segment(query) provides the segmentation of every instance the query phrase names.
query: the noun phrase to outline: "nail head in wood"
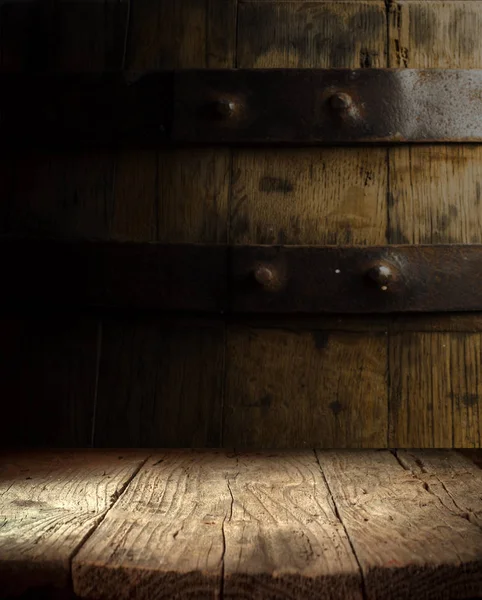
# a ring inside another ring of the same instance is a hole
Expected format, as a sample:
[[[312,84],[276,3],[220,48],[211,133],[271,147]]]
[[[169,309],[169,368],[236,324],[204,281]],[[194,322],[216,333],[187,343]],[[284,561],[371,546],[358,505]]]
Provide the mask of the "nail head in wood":
[[[215,105],[216,112],[219,117],[226,118],[231,117],[235,113],[236,109],[236,103],[232,100],[225,98],[220,98]]]
[[[331,106],[336,110],[341,112],[342,111],[347,111],[352,107],[353,101],[350,95],[346,93],[342,92],[337,92],[331,96],[330,101]]]
[[[395,276],[393,268],[389,265],[384,263],[381,263],[374,265],[367,271],[367,275],[371,282],[375,284],[383,291],[387,291],[390,285],[394,282]]]
[[[277,280],[276,273],[274,269],[271,265],[258,265],[254,271],[254,277],[259,284],[266,288],[270,288],[274,286]]]

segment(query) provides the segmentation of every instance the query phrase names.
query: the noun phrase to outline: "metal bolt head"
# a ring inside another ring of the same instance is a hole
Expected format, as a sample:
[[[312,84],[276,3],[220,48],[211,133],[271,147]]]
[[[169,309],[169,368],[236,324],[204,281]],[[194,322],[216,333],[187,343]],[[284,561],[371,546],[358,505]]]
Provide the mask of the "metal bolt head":
[[[390,284],[394,282],[395,276],[394,272],[391,266],[383,263],[378,264],[374,265],[367,271],[367,275],[370,280],[375,284],[383,291],[387,291]]]
[[[346,111],[350,109],[353,105],[353,101],[350,95],[346,93],[342,92],[337,92],[331,96],[330,101],[331,106],[338,111]]]
[[[220,117],[224,118],[228,118],[233,115],[236,110],[236,103],[229,99],[221,98],[216,101],[215,106],[216,114]]]
[[[271,287],[276,280],[276,274],[274,270],[271,266],[264,265],[260,265],[255,268],[254,275],[255,279],[258,283],[264,287]]]

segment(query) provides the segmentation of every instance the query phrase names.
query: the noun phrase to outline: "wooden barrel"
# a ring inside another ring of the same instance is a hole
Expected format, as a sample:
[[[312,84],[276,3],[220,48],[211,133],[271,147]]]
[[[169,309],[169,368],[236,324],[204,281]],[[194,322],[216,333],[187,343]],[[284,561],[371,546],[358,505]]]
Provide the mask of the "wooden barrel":
[[[5,440],[10,444],[85,446],[290,447],[481,447],[481,321],[480,313],[279,316],[175,316],[154,312],[38,310],[10,310],[4,313],[0,376],[10,425]],[[226,245],[347,246],[478,244],[482,242],[481,210],[482,152],[479,144],[403,144],[397,146],[305,147],[288,148],[225,146],[169,149],[123,145],[116,149],[24,149],[3,152],[1,166],[2,213],[0,223],[3,233],[111,240]],[[91,72],[202,68],[347,68],[482,69],[482,1],[430,0],[152,0],[75,2],[60,0],[53,2],[6,2],[1,5],[1,72]]]

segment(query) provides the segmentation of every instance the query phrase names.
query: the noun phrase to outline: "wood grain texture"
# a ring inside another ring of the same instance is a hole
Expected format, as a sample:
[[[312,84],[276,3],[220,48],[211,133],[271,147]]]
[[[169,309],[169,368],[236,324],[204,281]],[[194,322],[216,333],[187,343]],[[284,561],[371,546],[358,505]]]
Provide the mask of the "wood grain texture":
[[[386,240],[386,149],[373,149],[363,152],[356,148],[320,149],[259,150],[235,151],[230,228],[230,241],[240,244],[384,244]]]
[[[399,335],[390,338],[390,368],[392,387],[390,394],[390,443],[402,447],[480,447],[479,390],[480,336],[456,333],[426,335]],[[389,179],[390,183],[388,236],[391,243],[435,244],[444,243],[480,243],[482,228],[479,209],[482,180],[482,155],[479,146],[452,145],[448,146],[408,146],[390,149]],[[389,67],[416,68],[482,68],[482,55],[479,34],[482,16],[482,4],[478,2],[401,2],[392,2],[389,13]]]
[[[0,446],[43,446],[48,445],[62,447],[90,446],[92,441],[92,424],[94,415],[99,325],[95,318],[78,315],[60,315],[45,313],[37,315],[23,316],[4,313],[1,324],[2,340],[0,347],[0,382],[3,401],[2,412],[3,421],[9,425],[2,432]]]
[[[195,328],[191,331],[181,326],[177,331],[174,325],[166,329],[154,318],[148,323],[140,318],[106,325],[99,383],[98,424],[96,430],[96,445],[105,446],[113,443],[162,446],[219,446],[221,442],[221,414],[224,360],[224,326]],[[170,151],[123,149],[117,153],[109,235],[115,239],[171,242],[214,243],[227,241],[228,202],[231,171],[231,155],[229,150],[208,148]],[[164,68],[222,68],[234,66],[236,4],[234,0],[135,1],[131,5],[129,33],[126,46],[125,68],[129,70],[146,70]]]
[[[38,590],[73,591],[77,598],[115,599],[220,598],[260,600],[266,598],[386,599],[401,600],[416,598],[465,600],[478,597],[482,590],[481,520],[482,512],[482,470],[471,461],[454,451],[323,451],[253,452],[168,450],[149,452],[123,450],[6,452],[0,458],[0,514],[4,524],[0,531],[0,593],[26,593],[33,598]]]
[[[226,479],[235,475],[236,462],[222,453],[178,451],[167,454],[153,455],[148,461],[95,533],[82,548],[72,563],[74,591],[81,597],[95,596],[98,600],[135,598],[152,600],[177,597],[202,599],[219,597],[222,577],[222,564],[225,547],[223,525],[231,510],[232,499]]]
[[[456,145],[452,146],[407,146],[390,149],[390,172],[389,241],[393,243],[458,243],[480,243],[482,231],[479,208],[482,178],[482,155],[479,146]],[[389,67],[466,69],[482,67],[482,49],[479,42],[479,34],[482,17],[482,5],[478,2],[400,2],[391,4],[389,15]]]
[[[385,241],[386,217],[385,195],[386,185],[386,152],[381,149],[295,149],[279,151],[238,151],[233,156],[233,194],[230,217],[230,234],[235,243],[334,244],[381,243]],[[321,4],[287,3],[241,4],[239,8],[237,65],[242,68],[311,67],[325,68],[336,67],[384,66],[385,30],[384,4],[380,2],[364,2]]]
[[[248,329],[240,327],[231,329],[228,333],[226,390],[224,428],[224,442],[227,446],[280,448],[295,447],[379,447],[387,444],[387,423],[386,372],[387,368],[386,337],[382,332],[375,335],[324,331],[300,332],[265,329]]]
[[[317,452],[321,467],[330,489],[340,518],[346,530],[363,573],[366,599],[385,598],[409,599],[422,597],[427,599],[474,598],[482,594],[482,529],[442,504],[439,498],[426,489],[424,484],[401,466],[393,455],[386,451]]]
[[[224,526],[225,541],[223,597],[235,599],[294,598],[362,599],[360,572],[345,532],[334,511],[329,492],[312,451],[292,451],[284,453],[243,453],[236,456],[236,474],[227,480],[233,500],[232,510]]]
[[[446,146],[401,147],[390,149],[390,225],[389,242],[396,244],[482,243],[482,219],[480,210],[482,178],[482,148],[476,145],[452,145]]]
[[[134,447],[216,447],[220,446],[224,358],[224,330],[222,325],[215,326],[176,322],[167,323],[156,318],[142,318],[138,316],[131,319],[122,318],[105,320],[98,385],[95,442],[96,446],[109,447],[121,444]]]
[[[482,508],[479,503],[482,496],[482,473],[480,469],[474,462],[460,454],[445,450],[440,451],[430,450],[401,450],[397,452],[397,457],[401,464],[423,482],[428,491],[437,497],[449,510],[458,514],[477,526],[482,527]]]
[[[479,42],[479,34],[482,23],[482,9],[480,2],[457,0],[453,1],[437,0],[409,1],[391,1],[389,16],[389,66],[394,68],[405,67],[411,68],[480,69],[482,65],[482,49]]]
[[[430,333],[402,333],[391,338],[390,343],[390,370],[391,384],[389,405],[390,409],[389,446],[405,448],[412,447],[432,448],[452,447],[453,439],[453,413],[454,395],[452,389],[451,374],[457,379],[457,374],[452,367],[453,353],[457,353],[457,347],[451,344],[451,333],[434,334]],[[464,377],[461,373],[460,382],[464,390]]]
[[[165,152],[150,150],[143,152],[129,149],[120,151],[117,157],[110,236],[123,239],[200,242],[226,241],[231,155],[227,149],[211,149]],[[125,59],[125,69],[138,71],[166,68],[226,68],[234,66],[236,19],[236,0],[166,0],[160,1],[140,0],[132,3]]]
[[[74,590],[82,597],[95,593],[101,599],[131,597],[135,588],[136,598],[214,598],[298,598],[309,593],[328,598],[361,598],[359,571],[344,531],[334,512],[329,495],[312,451],[277,455],[176,452],[151,458],[73,561]]]
[[[70,560],[78,548],[99,523],[145,459],[147,455],[133,452],[117,451],[97,452],[81,451],[71,452],[58,450],[32,454],[27,452],[2,454],[0,470],[0,511],[2,522],[0,530],[0,589],[2,594],[19,594],[26,589],[49,584],[58,587],[68,587],[70,580]]]
[[[285,323],[279,331],[264,328],[232,327],[228,331],[224,442],[248,447],[359,446],[385,445],[387,437],[386,372],[386,340],[382,337],[331,333],[329,324],[321,331],[290,332]],[[386,242],[386,199],[387,179],[386,150],[378,148],[362,149],[353,148],[297,149],[281,150],[238,150],[233,154],[233,180],[229,222],[229,240],[238,244],[379,244]],[[242,68],[381,67],[386,65],[386,23],[384,2],[342,2],[264,2],[239,4],[237,66]]]
[[[231,167],[231,150],[218,148],[214,149],[203,149],[193,150],[178,150],[159,154],[159,191],[158,237],[161,241],[179,243],[186,242],[227,243],[228,202],[230,193]]]
[[[129,35],[127,49],[126,70],[144,70],[168,68],[227,68],[233,66],[235,53],[236,0],[136,0],[131,6]]]

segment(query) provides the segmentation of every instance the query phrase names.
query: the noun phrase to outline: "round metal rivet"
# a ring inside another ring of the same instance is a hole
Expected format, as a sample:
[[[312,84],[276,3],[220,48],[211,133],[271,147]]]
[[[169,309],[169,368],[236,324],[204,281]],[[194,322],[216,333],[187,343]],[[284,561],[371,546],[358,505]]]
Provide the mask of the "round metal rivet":
[[[373,266],[367,271],[367,275],[370,280],[375,284],[383,291],[387,291],[390,284],[394,282],[395,277],[394,272],[392,267],[386,264],[380,263]]]
[[[350,95],[343,92],[339,92],[332,95],[330,99],[330,103],[333,108],[339,111],[348,110],[353,105],[353,101]]]
[[[259,265],[254,272],[254,276],[257,282],[261,285],[265,287],[269,287],[274,283],[276,279],[276,275],[272,267],[264,265]]]
[[[216,112],[220,117],[227,118],[234,114],[236,107],[236,103],[229,99],[221,98],[215,103]]]

